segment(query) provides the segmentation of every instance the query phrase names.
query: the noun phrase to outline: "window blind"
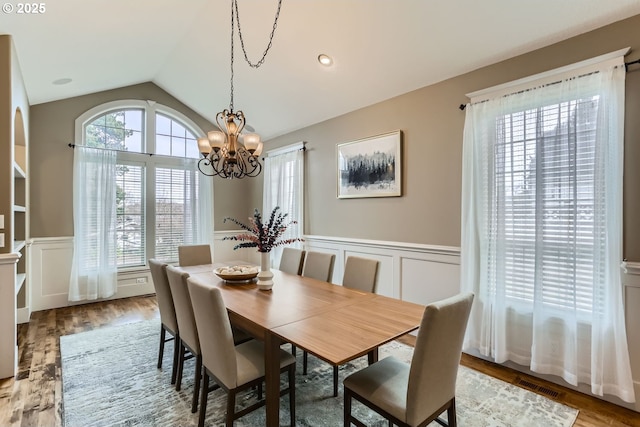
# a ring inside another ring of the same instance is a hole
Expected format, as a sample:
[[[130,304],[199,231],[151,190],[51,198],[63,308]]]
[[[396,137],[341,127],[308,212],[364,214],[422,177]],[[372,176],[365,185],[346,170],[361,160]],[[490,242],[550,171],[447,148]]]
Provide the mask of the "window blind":
[[[178,261],[177,249],[179,245],[196,243],[196,228],[198,212],[197,206],[198,184],[199,177],[195,171],[178,168],[157,167],[155,180],[156,184],[156,229],[155,233],[156,243],[156,258],[165,261]]]
[[[144,178],[145,166],[122,163],[118,163],[117,169],[116,188],[117,221],[116,225],[117,245],[117,259],[118,267],[140,266],[145,264],[145,209],[143,196],[144,192]]]
[[[570,308],[587,313],[593,310],[593,291],[594,275],[601,274],[603,268],[593,263],[595,252],[595,240],[605,238],[603,225],[595,223],[594,211],[597,207],[595,195],[595,140],[598,97],[568,101],[504,115],[496,120],[496,130],[494,192],[490,231],[497,239],[490,239],[495,245],[504,244],[503,251],[494,248],[493,254],[504,253],[489,260],[489,275],[505,275],[490,283],[504,283],[505,298],[531,304],[537,291],[544,306],[559,309]],[[535,288],[536,279],[540,280],[541,287]]]

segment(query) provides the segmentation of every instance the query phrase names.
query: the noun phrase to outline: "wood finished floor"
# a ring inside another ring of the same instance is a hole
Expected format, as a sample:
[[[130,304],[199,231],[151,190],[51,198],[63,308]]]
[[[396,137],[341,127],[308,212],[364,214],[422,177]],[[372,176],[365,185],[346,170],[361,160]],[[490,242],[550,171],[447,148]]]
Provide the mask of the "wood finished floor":
[[[62,426],[62,391],[59,337],[102,327],[134,322],[159,317],[155,296],[144,296],[56,309],[32,313],[30,324],[20,325],[18,329],[19,373],[15,378],[0,380],[0,426],[48,426],[55,427]],[[640,426],[640,414],[526,375],[504,367],[463,354],[462,364],[513,384],[523,379],[558,393],[555,400],[580,410],[575,427],[599,426]],[[413,345],[413,338],[409,336],[401,340]]]

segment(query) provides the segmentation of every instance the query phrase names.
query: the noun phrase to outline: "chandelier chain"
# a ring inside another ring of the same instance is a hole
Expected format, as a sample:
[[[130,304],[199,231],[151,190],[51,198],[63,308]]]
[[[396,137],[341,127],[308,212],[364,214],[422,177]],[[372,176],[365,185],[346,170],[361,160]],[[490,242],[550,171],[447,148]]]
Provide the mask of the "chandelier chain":
[[[277,26],[277,24],[281,8],[282,0],[278,0],[278,5],[268,44],[260,60],[255,63],[252,63],[248,56],[245,46],[242,34],[237,0],[232,0],[235,8],[235,18],[237,22],[239,36],[244,57],[249,66],[253,68],[259,68],[263,64],[270,49],[272,45],[272,43]],[[232,17],[233,15],[233,9],[232,11]]]
[[[229,108],[231,112],[233,112],[234,100],[234,31],[234,9],[232,3],[231,12],[231,46],[230,67],[231,71],[230,80],[230,106]],[[233,4],[236,0],[232,0]]]

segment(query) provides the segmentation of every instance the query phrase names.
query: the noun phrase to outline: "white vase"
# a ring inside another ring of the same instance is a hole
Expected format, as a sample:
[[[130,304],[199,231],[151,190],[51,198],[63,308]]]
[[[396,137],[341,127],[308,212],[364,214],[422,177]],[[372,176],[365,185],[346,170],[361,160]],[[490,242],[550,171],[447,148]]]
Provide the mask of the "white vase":
[[[258,279],[257,285],[258,289],[267,291],[272,289],[273,285],[273,274],[270,269],[270,252],[260,252],[261,260],[260,267],[260,271],[257,277]]]

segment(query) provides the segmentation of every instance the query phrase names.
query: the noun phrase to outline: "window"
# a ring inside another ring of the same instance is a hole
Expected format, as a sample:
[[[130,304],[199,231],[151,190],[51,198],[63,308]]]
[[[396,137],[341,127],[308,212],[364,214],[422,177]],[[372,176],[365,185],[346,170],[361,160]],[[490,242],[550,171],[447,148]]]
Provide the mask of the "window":
[[[635,401],[625,329],[620,266],[622,259],[622,188],[625,70],[622,50],[571,66],[471,95],[472,101],[466,112],[463,149],[461,260],[461,288],[476,295],[464,343],[465,350],[474,349],[500,363],[510,360],[541,374],[557,375],[574,386],[581,382],[590,385],[592,394],[610,394],[629,402]]]
[[[87,146],[117,151],[116,170],[116,233],[117,267],[122,268],[144,266],[148,258],[155,258],[167,262],[177,261],[177,247],[183,244],[208,243],[212,240],[211,209],[207,212],[205,206],[211,206],[211,183],[197,171],[196,161],[199,155],[195,134],[203,134],[190,120],[179,113],[161,105],[136,101],[123,101],[96,107],[79,118],[82,143]]]
[[[497,275],[500,269],[504,275],[505,296],[513,302],[533,302],[537,279],[540,283],[540,304],[551,309],[575,309],[580,312],[590,313],[593,309],[593,275],[603,273],[603,265],[594,265],[594,260],[601,264],[604,260],[596,256],[598,241],[604,238],[602,227],[598,226],[594,212],[596,208],[595,180],[596,174],[596,118],[599,96],[588,96],[499,116],[496,121],[494,204],[486,207],[496,211],[490,224],[490,234],[503,234],[504,256],[489,268],[488,275]]]

